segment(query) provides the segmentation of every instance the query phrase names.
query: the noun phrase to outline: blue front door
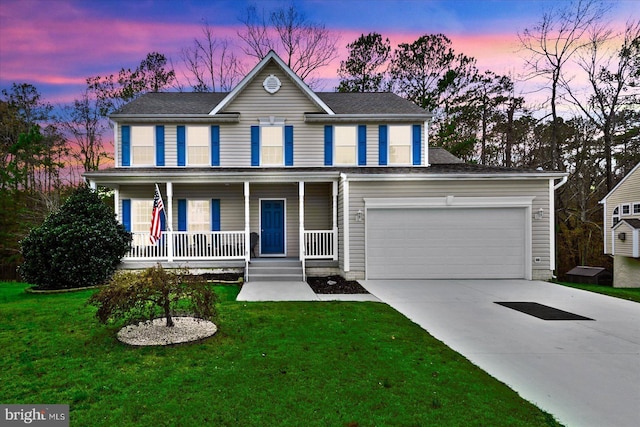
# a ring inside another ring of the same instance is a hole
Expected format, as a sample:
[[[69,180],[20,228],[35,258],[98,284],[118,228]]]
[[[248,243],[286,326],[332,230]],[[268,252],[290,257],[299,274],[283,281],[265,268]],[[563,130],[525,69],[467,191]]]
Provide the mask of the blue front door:
[[[285,212],[283,200],[261,200],[261,254],[270,255],[276,255],[274,254],[284,255],[285,251]]]

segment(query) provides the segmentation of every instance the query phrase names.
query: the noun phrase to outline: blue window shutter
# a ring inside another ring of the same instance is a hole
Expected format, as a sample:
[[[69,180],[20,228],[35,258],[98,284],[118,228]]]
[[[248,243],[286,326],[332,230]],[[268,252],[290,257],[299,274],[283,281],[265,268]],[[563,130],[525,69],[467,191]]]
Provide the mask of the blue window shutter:
[[[179,199],[178,202],[178,231],[187,231],[187,200],[185,199]]]
[[[325,125],[324,132],[324,166],[333,166],[333,126],[329,125]]]
[[[211,231],[221,231],[221,222],[220,203],[220,199],[212,199],[211,204]]]
[[[129,199],[122,199],[122,213],[121,211],[122,218],[122,222],[124,226],[127,231],[131,231],[131,200]]]
[[[185,126],[177,126],[177,166],[186,166],[186,135]]]
[[[255,125],[251,127],[251,166],[260,166],[260,127]]]
[[[212,125],[211,128],[211,166],[220,166],[220,127],[217,125]]]
[[[366,165],[366,125],[359,125],[358,128],[358,165]]]
[[[156,166],[165,166],[165,131],[164,126],[160,125],[155,127],[156,135]]]
[[[131,150],[130,151],[131,146],[130,135],[130,126],[126,125],[127,126],[122,126],[121,133],[122,158],[121,162],[122,166],[131,166],[130,156]]]
[[[413,165],[421,165],[421,125],[413,125],[413,140],[412,144],[413,150]]]
[[[387,125],[380,125],[379,128],[379,165],[387,165],[388,144],[387,137]]]
[[[294,162],[294,153],[293,138],[294,140],[293,131],[293,126],[285,126],[285,166],[293,166]]]

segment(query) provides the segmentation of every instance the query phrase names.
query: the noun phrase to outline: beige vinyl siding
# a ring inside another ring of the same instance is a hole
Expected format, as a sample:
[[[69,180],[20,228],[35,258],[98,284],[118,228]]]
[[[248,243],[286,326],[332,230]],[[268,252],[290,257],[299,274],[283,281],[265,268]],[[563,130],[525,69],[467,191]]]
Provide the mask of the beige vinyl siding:
[[[613,230],[608,233],[612,236],[615,255],[622,256],[633,257],[633,228],[626,223],[622,223]],[[625,233],[625,241],[619,239],[620,233]]]
[[[546,178],[540,180],[484,180],[428,181],[379,182],[350,181],[350,267],[353,272],[364,272],[365,264],[365,227],[366,219],[362,222],[356,222],[354,218],[358,210],[364,210],[364,198],[443,197],[450,195],[461,197],[530,196],[535,196],[532,207],[532,214],[542,207],[545,216],[540,220],[532,219],[532,270],[550,270],[550,237],[548,204],[549,200],[549,182]],[[539,258],[539,262],[535,262],[535,258]]]
[[[294,166],[322,166],[324,162],[324,127],[320,124],[305,124],[304,119],[304,112],[321,112],[318,108],[275,64],[271,63],[264,68],[244,90],[225,108],[225,112],[241,112],[239,124],[225,124],[220,126],[221,166],[226,167],[246,167],[251,165],[250,129],[252,125],[259,125],[259,119],[272,117],[286,120],[284,125],[292,125],[294,129]],[[269,74],[275,74],[282,83],[280,90],[274,94],[270,94],[264,90],[262,83]]]
[[[620,219],[640,219],[640,215],[633,213],[633,203],[640,203],[640,167],[636,167],[634,171],[606,198],[606,221],[605,225],[606,241],[605,253],[612,254],[611,230],[613,225],[612,218],[614,208],[620,205]],[[631,215],[622,215],[622,204],[631,204]],[[618,243],[621,241],[616,241],[616,255],[618,255]]]
[[[332,183],[305,183],[305,230],[332,230]]]

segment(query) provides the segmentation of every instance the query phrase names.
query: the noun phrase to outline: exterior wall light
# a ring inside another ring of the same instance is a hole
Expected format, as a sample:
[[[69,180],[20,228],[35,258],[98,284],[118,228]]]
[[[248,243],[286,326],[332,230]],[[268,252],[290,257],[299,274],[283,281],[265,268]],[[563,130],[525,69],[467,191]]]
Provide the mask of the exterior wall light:
[[[626,239],[626,233],[624,232],[620,232],[618,235],[618,239],[622,241],[625,241]]]
[[[363,222],[364,218],[364,212],[362,210],[358,210],[355,216],[356,223],[357,222]]]
[[[534,215],[534,219],[539,220],[543,219],[544,215],[544,211],[541,207]]]

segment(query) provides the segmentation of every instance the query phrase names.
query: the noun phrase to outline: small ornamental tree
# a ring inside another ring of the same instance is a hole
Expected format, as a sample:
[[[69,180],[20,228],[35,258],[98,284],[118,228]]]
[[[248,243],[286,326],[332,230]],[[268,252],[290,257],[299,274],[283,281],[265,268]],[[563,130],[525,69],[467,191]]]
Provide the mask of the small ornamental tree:
[[[117,273],[108,284],[90,298],[89,303],[98,307],[96,315],[100,322],[105,323],[111,320],[124,320],[131,323],[136,321],[149,320],[159,317],[165,318],[167,327],[175,326],[172,317],[179,313],[211,321],[216,315],[215,307],[216,295],[201,277],[188,275],[185,271],[164,270],[159,264],[140,273],[122,271]]]
[[[62,206],[59,210],[48,216],[40,226],[33,229],[21,243],[24,262],[19,268],[19,273],[24,280],[35,285],[40,289],[65,289],[103,284],[111,277],[120,261],[130,248],[131,235],[116,219],[112,210],[102,202],[96,192],[85,186],[76,190]]]

